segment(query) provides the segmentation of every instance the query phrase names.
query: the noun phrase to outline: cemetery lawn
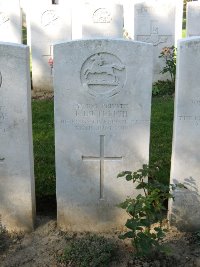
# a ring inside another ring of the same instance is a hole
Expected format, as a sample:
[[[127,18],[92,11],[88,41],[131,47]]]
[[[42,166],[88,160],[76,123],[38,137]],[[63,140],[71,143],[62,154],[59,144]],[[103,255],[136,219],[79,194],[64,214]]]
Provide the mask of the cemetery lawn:
[[[170,96],[166,97],[154,97],[152,100],[151,118],[150,147],[150,164],[155,164],[159,167],[158,180],[165,184],[169,184],[170,170],[171,159],[172,143],[173,122],[174,110],[174,98]]]

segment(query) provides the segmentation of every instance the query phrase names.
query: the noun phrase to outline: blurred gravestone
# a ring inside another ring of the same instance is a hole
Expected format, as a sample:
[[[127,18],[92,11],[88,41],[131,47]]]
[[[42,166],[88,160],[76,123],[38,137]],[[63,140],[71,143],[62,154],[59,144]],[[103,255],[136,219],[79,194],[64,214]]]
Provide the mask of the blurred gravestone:
[[[83,7],[81,11],[83,15],[82,22],[82,37],[85,38],[99,37],[114,38],[123,38],[123,6],[119,4],[111,3],[107,2],[91,1],[89,2],[84,2]]]
[[[27,231],[31,231],[33,228],[35,212],[34,178],[33,169],[32,125],[31,114],[31,97],[30,72],[29,47],[21,45],[7,44],[0,43],[0,130],[0,216],[1,222],[8,230]]]
[[[183,4],[182,0],[173,1],[157,0],[149,0],[147,1],[136,1],[134,8],[134,21],[133,25],[134,29],[134,39],[140,41],[145,42],[152,43],[154,47],[154,75],[153,80],[156,81],[165,79],[170,77],[168,76],[163,76],[160,72],[165,64],[164,60],[159,58],[160,53],[164,47],[176,46],[176,40],[181,38],[182,34],[182,14]]]
[[[61,4],[52,4],[51,0],[50,2],[37,1],[33,1],[29,14],[30,18],[31,49],[32,53],[32,79],[33,89],[35,93],[42,92],[53,92],[53,82],[52,78],[53,66],[53,43],[59,41],[66,41],[71,39],[71,9],[69,5],[64,2]]]
[[[179,42],[177,56],[177,71],[178,75],[175,99],[175,109],[174,126],[173,143],[171,167],[171,183],[184,183],[187,189],[180,189],[175,191],[175,201],[170,201],[170,210],[169,215],[171,223],[183,230],[194,231],[200,230],[200,208],[200,167],[199,169],[200,156],[199,150],[200,144],[200,92],[199,88],[200,80],[199,70],[200,66],[200,38],[196,37],[191,38],[185,39]]]
[[[190,2],[192,3],[187,3],[187,7],[186,18],[187,19],[186,24],[186,33],[187,37],[196,36],[200,36],[200,26],[199,28],[200,22],[200,2],[194,2],[196,3]]]
[[[6,42],[21,43],[22,41],[22,23],[21,12],[19,2],[19,0],[0,0],[0,41]]]
[[[122,228],[127,217],[126,213],[115,206],[135,192],[134,187],[124,179],[116,179],[117,175],[120,171],[129,170],[138,170],[144,163],[148,163],[149,151],[151,93],[153,58],[153,48],[151,44],[114,39],[93,39],[56,44],[54,50],[55,128],[56,139],[55,143],[56,149],[57,197],[58,223],[60,227],[75,231],[108,231],[114,228]]]

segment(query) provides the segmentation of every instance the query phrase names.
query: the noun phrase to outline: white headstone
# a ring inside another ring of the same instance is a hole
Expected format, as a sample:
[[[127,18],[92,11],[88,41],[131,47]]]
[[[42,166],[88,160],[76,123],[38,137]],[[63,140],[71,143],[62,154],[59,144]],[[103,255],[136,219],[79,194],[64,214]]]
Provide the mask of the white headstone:
[[[197,2],[193,2],[189,3],[189,2],[187,3],[186,20],[186,33],[187,37],[196,36],[200,36],[200,26],[199,28],[200,20],[200,3],[198,0]]]
[[[74,41],[55,45],[54,52],[54,82],[56,151],[57,195],[58,225],[63,228],[76,231],[88,230],[95,231],[106,231],[123,226],[127,217],[125,212],[115,206],[136,192],[134,187],[124,179],[117,179],[117,173],[126,170],[138,170],[144,163],[148,163],[149,150],[150,117],[153,50],[152,44],[114,39],[96,39],[90,40]]]
[[[64,41],[71,40],[71,9],[68,5],[63,3],[62,5],[56,4],[49,4],[42,1],[38,2],[33,0],[33,4],[30,10],[31,37],[32,64],[32,82],[34,91],[52,92],[53,90],[52,71],[53,73],[53,43],[59,41]]]
[[[95,1],[91,1],[89,2],[85,2],[81,11],[83,15],[82,22],[82,37],[85,38],[103,37],[108,38],[123,38],[123,6],[119,4],[111,3],[103,1],[99,2]]]
[[[22,23],[21,12],[19,2],[19,0],[0,0],[0,41],[17,43],[21,43],[22,41]]]
[[[34,180],[33,169],[33,158],[32,135],[31,104],[30,68],[29,51],[29,47],[22,45],[16,45],[8,43],[0,43],[0,129],[0,218],[3,225],[10,230],[25,231],[29,231],[33,229],[35,210]]]
[[[177,78],[175,102],[174,130],[171,167],[171,183],[183,183],[188,189],[180,189],[175,191],[175,201],[170,202],[170,210],[169,214],[171,223],[177,225],[178,228],[191,231],[198,230],[200,229],[200,179],[200,170],[199,166],[200,158],[199,148],[200,144],[200,87],[199,89],[200,81],[199,69],[200,67],[200,38],[190,37],[179,42],[177,56]]]
[[[163,47],[167,47],[176,46],[176,40],[181,38],[182,34],[182,0],[173,1],[159,0],[147,0],[135,4],[134,13],[134,25],[133,23],[134,31],[134,39],[140,41],[152,43],[154,47],[154,81],[162,80],[170,77],[168,76],[164,76],[160,73],[165,63],[163,59],[159,57]]]

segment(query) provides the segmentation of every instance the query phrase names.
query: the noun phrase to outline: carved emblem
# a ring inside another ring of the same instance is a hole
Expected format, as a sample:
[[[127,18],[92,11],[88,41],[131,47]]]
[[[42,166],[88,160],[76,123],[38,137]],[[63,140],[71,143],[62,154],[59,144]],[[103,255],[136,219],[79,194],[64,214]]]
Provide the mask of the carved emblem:
[[[41,24],[45,27],[50,25],[54,23],[59,18],[54,10],[46,10],[46,11],[42,13],[41,20]]]
[[[111,21],[112,20],[110,11],[104,8],[100,8],[96,10],[93,14],[93,22],[96,23],[110,23]]]
[[[171,36],[169,35],[159,35],[159,32],[158,21],[152,20],[151,23],[151,31],[150,35],[138,35],[137,38],[138,41],[146,42],[151,43],[155,46],[157,46],[162,43],[166,43]]]
[[[125,66],[118,57],[112,54],[101,52],[103,53],[98,53],[91,56],[83,63],[81,70],[81,81],[83,86],[87,91],[91,95],[95,97],[111,97],[119,93],[123,87],[125,83],[126,77],[126,71]]]
[[[3,12],[0,12],[0,26],[9,21],[9,19],[7,15]]]
[[[145,16],[150,15],[153,10],[153,7],[147,6],[140,6],[140,7],[136,9],[137,14],[140,16]]]

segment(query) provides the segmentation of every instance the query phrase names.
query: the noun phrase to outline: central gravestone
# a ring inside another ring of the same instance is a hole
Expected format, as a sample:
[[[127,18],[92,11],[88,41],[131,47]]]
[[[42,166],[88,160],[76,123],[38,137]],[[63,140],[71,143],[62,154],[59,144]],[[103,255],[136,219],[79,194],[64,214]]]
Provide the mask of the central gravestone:
[[[58,225],[63,228],[75,231],[108,231],[114,228],[119,228],[123,226],[126,220],[126,213],[115,206],[136,192],[132,184],[122,179],[116,179],[118,173],[125,170],[138,170],[144,163],[148,163],[149,151],[150,119],[153,48],[151,44],[114,39],[94,39],[61,43],[54,46],[54,81],[56,144],[57,199],[58,211]]]

